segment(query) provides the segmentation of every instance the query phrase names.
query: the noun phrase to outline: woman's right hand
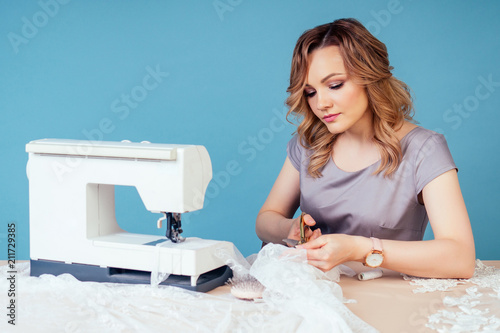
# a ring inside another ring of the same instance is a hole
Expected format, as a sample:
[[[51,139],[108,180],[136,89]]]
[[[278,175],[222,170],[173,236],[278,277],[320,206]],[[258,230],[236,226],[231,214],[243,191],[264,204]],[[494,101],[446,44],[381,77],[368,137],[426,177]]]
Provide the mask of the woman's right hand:
[[[305,237],[306,241],[314,240],[315,239],[322,235],[320,229],[318,228],[313,231],[310,227],[314,226],[316,223],[312,216],[306,213],[303,217],[305,228]],[[300,240],[300,221],[301,217],[293,219],[287,238],[289,239]]]

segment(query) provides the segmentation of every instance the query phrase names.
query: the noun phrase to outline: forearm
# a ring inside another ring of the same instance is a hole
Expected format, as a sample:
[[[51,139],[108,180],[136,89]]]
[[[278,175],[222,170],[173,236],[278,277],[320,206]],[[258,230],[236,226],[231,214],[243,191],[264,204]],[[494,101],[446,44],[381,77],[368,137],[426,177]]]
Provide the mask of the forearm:
[[[268,243],[283,243],[282,239],[287,238],[289,232],[292,224],[293,223],[293,219],[286,218],[286,217],[274,211],[266,210],[268,211],[263,211],[258,214],[256,222],[256,231],[257,235],[263,242]]]
[[[384,260],[382,267],[410,275],[425,277],[442,278],[469,278],[474,274],[475,260],[475,252],[473,243],[451,239],[436,239],[427,241],[404,241],[382,240],[384,251]],[[356,249],[354,252],[354,260],[364,262],[365,255],[372,249],[372,241],[368,238],[358,236]]]

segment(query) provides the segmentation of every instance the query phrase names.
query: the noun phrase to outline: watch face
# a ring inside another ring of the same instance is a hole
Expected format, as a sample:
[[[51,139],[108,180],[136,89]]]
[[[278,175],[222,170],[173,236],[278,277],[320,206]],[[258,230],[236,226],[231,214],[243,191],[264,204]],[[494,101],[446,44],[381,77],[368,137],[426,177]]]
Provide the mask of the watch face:
[[[366,262],[367,266],[372,267],[378,267],[382,264],[383,260],[383,255],[378,253],[370,253],[366,258]]]

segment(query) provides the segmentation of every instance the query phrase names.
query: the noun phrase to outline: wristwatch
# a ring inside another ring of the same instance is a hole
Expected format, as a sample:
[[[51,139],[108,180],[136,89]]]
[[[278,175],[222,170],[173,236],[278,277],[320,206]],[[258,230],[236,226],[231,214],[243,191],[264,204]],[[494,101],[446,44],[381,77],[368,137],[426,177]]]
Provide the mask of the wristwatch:
[[[373,243],[373,247],[371,251],[366,255],[364,265],[372,268],[376,268],[380,266],[383,262],[384,258],[383,250],[381,240],[373,237],[370,237]]]

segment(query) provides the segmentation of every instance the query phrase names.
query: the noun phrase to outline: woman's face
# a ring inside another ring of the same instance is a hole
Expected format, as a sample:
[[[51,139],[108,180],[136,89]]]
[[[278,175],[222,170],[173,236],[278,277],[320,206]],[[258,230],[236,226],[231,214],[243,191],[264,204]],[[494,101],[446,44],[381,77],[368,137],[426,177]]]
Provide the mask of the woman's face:
[[[305,94],[311,109],[314,113],[327,127],[330,132],[334,134],[338,134],[348,131],[363,131],[363,127],[371,125],[371,113],[367,112],[368,108],[368,99],[365,88],[353,82],[348,76],[338,46],[329,46],[313,51],[310,57],[309,67],[306,81]]]

